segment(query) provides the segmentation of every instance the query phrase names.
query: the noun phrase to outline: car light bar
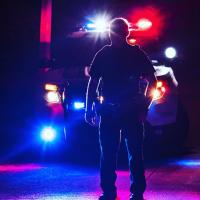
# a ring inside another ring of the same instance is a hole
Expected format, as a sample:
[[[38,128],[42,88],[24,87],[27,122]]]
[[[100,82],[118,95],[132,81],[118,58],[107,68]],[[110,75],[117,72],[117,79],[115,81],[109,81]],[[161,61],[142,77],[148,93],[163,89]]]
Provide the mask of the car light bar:
[[[93,16],[95,17],[90,18],[90,20],[86,26],[86,30],[92,32],[104,33],[108,31],[109,31],[110,16],[105,13],[104,14]]]

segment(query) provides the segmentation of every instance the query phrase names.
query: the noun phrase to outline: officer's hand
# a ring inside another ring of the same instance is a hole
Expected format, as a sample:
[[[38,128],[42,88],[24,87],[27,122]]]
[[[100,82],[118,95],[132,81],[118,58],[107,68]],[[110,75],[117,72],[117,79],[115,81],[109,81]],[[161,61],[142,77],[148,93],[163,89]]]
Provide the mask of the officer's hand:
[[[96,113],[93,111],[86,111],[85,114],[85,119],[86,123],[87,123],[92,126],[96,126]]]

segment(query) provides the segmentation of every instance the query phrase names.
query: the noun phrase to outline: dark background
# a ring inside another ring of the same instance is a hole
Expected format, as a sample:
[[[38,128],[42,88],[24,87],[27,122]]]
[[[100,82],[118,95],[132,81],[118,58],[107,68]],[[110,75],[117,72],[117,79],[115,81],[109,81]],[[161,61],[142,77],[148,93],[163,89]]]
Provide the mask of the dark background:
[[[178,57],[174,65],[175,74],[179,82],[179,89],[181,98],[184,104],[187,109],[190,121],[190,130],[188,140],[189,145],[195,146],[200,144],[200,128],[199,117],[200,108],[199,104],[200,100],[199,88],[200,86],[199,47],[200,23],[199,10],[200,4],[198,0],[171,0],[165,1],[157,0],[153,1],[137,0],[134,1],[128,0],[121,1],[117,0],[106,1],[102,0],[85,0],[80,1],[56,0],[53,4],[53,36],[62,41],[65,34],[73,30],[74,24],[78,23],[88,14],[96,11],[107,10],[115,16],[123,16],[135,6],[140,5],[155,5],[163,10],[168,17],[166,22],[166,26],[162,35],[159,39],[146,48],[147,53],[151,54],[151,51],[156,51],[166,46],[171,45],[176,46],[178,51]],[[33,97],[37,91],[35,89],[37,84],[36,79],[36,75],[39,64],[39,34],[41,1],[12,0],[8,1],[1,1],[1,49],[0,53],[1,57],[0,62],[1,85],[0,122],[0,141],[1,149],[5,149],[12,146],[14,140],[22,142],[29,137],[29,130],[26,129],[31,121],[32,114],[38,105],[34,105]]]

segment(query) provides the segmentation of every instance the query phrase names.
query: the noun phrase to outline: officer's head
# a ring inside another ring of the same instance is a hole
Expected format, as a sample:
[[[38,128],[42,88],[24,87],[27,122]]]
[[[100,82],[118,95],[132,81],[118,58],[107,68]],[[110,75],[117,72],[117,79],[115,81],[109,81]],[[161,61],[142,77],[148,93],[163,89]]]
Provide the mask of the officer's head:
[[[112,44],[121,44],[126,42],[126,39],[129,35],[129,25],[127,20],[123,18],[116,18],[112,20],[110,24],[110,30],[109,32],[110,38],[112,42]]]

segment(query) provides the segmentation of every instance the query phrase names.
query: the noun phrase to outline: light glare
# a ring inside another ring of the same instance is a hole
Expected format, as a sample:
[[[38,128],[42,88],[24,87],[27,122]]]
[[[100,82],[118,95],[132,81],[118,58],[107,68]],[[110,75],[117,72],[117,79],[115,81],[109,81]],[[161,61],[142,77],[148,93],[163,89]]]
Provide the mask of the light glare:
[[[91,28],[95,28],[97,26],[93,23],[90,23],[86,25],[88,26],[86,27]]]
[[[136,24],[140,31],[141,30],[146,30],[152,27],[152,22],[149,20],[145,18],[140,19],[137,23],[138,24]]]
[[[183,161],[178,161],[177,163],[182,166],[191,167],[200,167],[200,160],[181,160]]]
[[[158,100],[161,96],[161,92],[159,90],[155,89],[154,89],[152,93],[153,97],[153,100]]]
[[[105,97],[101,96],[99,98],[100,103],[102,104],[104,102],[104,98]]]
[[[54,91],[51,91],[47,92],[47,93],[45,97],[46,101],[49,103],[60,103],[60,100],[59,93]]]
[[[104,15],[100,15],[95,17],[96,18],[90,19],[90,23],[89,23],[86,25],[89,30],[87,31],[96,32],[103,33],[107,31],[109,31],[109,18],[105,13]]]
[[[57,85],[51,84],[45,84],[45,90],[53,91],[57,91],[58,88]]]
[[[55,139],[56,135],[56,130],[51,127],[45,127],[41,132],[41,139],[45,141],[46,142],[51,142]]]
[[[160,81],[157,82],[157,87],[162,87],[163,85],[164,84]]]
[[[177,53],[176,54],[176,49],[172,47],[168,47],[167,49],[166,47],[165,54],[166,57],[171,59],[176,57]]]
[[[161,90],[163,93],[166,92],[166,88],[165,87],[161,87]]]
[[[132,38],[128,40],[130,44],[135,44],[136,43],[136,39]]]
[[[74,102],[74,108],[77,109],[83,109],[85,106],[84,102]]]

